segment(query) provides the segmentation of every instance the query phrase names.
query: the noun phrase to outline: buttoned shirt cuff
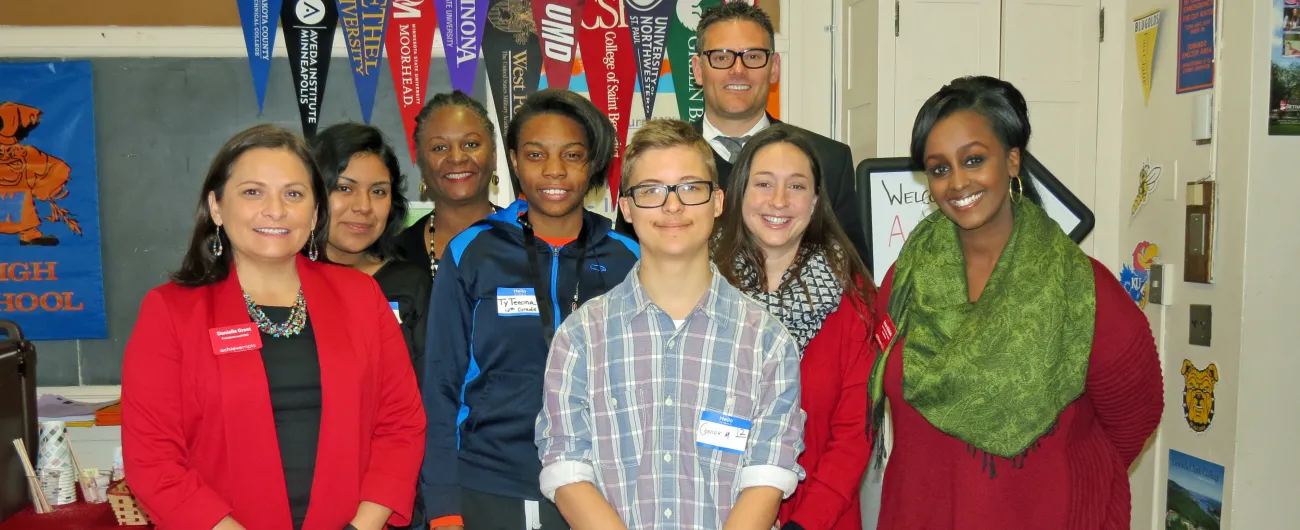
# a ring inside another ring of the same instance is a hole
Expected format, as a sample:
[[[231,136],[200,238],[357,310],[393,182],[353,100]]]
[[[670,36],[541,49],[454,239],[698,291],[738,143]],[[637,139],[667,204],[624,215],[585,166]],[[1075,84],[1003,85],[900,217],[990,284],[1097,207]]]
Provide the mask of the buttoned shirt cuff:
[[[798,476],[795,471],[772,465],[752,465],[742,468],[739,476],[738,487],[740,491],[752,487],[764,486],[776,488],[783,492],[783,499],[787,499],[791,496],[798,484]]]
[[[561,487],[580,482],[586,482],[595,483],[595,475],[593,465],[584,462],[567,460],[553,463],[543,468],[540,474],[540,490],[547,499],[554,503],[556,491]]]

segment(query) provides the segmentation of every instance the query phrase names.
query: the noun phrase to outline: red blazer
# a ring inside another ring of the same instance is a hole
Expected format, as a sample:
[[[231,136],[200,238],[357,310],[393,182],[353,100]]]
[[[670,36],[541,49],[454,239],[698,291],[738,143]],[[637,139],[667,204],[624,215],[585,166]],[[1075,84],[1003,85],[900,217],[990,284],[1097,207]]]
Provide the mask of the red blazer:
[[[847,292],[840,307],[828,316],[817,334],[808,344],[801,359],[801,405],[807,416],[804,429],[805,452],[797,460],[807,473],[806,479],[798,485],[793,495],[782,503],[778,515],[780,522],[794,521],[807,530],[860,530],[862,526],[859,502],[859,492],[871,450],[868,437],[867,388],[873,357],[869,349],[868,334],[872,320],[866,304]]]
[[[229,514],[248,530],[289,530],[291,521],[266,377],[259,350],[214,355],[208,334],[212,328],[251,323],[234,270],[224,282],[192,289],[168,283],[147,293],[124,356],[122,405],[124,459],[129,485],[159,529],[208,530]],[[374,502],[394,510],[390,524],[408,525],[424,449],[425,415],[400,327],[376,283],[367,275],[344,267],[320,264],[299,257],[297,266],[319,355],[323,405],[316,468],[304,530],[339,530],[354,517],[361,500]]]

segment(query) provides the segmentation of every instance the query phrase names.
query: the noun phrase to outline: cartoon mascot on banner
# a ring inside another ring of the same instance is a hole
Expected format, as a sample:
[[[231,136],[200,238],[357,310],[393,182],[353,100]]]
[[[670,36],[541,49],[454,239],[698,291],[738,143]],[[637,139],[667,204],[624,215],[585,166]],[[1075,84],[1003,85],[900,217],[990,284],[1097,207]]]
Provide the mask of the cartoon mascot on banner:
[[[65,223],[73,234],[81,235],[81,230],[73,215],[55,202],[67,196],[71,168],[63,161],[47,154],[36,147],[19,143],[40,123],[41,110],[12,102],[2,102],[0,106],[0,236],[17,235],[21,245],[53,246],[59,243],[58,237],[41,233],[42,218],[36,208],[36,201],[48,202],[51,213],[45,220]]]

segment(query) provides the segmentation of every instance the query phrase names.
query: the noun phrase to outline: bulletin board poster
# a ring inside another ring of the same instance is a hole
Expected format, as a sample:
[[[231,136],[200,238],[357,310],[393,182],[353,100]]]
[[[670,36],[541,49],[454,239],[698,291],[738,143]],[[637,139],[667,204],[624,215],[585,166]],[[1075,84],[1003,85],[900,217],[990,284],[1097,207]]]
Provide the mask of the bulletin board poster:
[[[1180,94],[1212,88],[1214,83],[1214,34],[1215,0],[1180,0],[1176,93]]]
[[[1221,526],[1223,487],[1225,468],[1220,465],[1171,449],[1169,453],[1165,528],[1193,528],[1207,530],[1219,530]]]
[[[1268,131],[1270,135],[1300,135],[1300,0],[1274,0],[1272,35],[1270,79],[1270,96],[1268,102]]]
[[[102,270],[91,68],[89,61],[0,64],[0,319],[16,321],[28,340],[58,340],[106,338],[106,321]]]

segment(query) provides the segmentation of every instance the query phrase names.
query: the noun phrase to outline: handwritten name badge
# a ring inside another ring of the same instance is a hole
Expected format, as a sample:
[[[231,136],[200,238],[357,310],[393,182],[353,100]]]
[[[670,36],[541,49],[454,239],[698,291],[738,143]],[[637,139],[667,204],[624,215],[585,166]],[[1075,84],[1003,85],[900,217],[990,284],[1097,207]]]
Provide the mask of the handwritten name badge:
[[[237,325],[210,329],[210,339],[214,355],[221,355],[258,349],[262,348],[262,343],[259,330],[255,324],[248,323]]]
[[[497,288],[497,303],[498,315],[505,317],[528,316],[539,316],[538,305],[533,288],[503,288]]]
[[[400,314],[399,303],[394,301],[389,302],[390,309],[391,309],[399,324],[401,324],[402,320]]]
[[[722,451],[738,454],[743,454],[746,449],[752,422],[748,420],[711,411],[705,410],[701,414],[697,427],[696,442],[697,446],[707,447]]]

